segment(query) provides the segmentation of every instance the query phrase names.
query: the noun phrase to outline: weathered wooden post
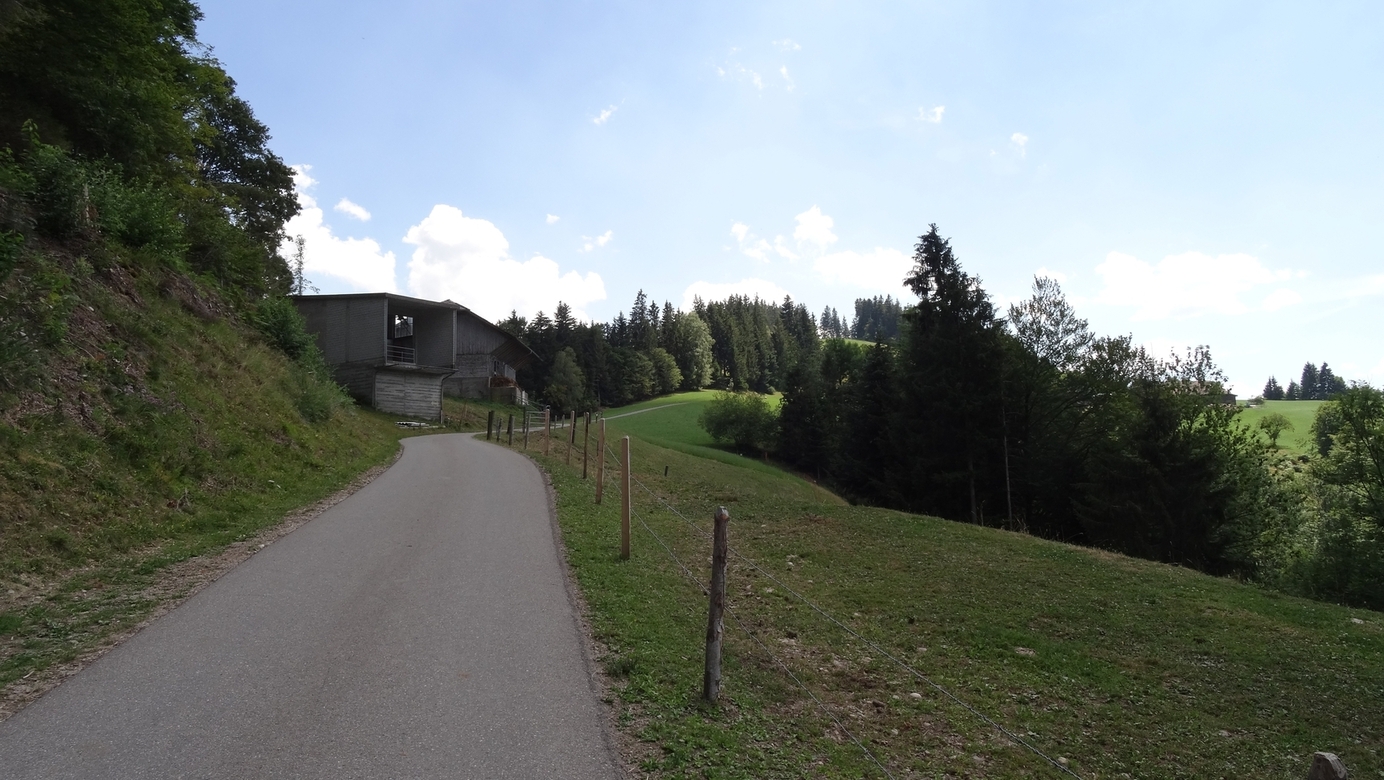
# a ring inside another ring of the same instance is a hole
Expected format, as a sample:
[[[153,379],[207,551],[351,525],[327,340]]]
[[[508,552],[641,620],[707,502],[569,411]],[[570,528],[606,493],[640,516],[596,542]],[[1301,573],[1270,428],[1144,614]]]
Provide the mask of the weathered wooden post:
[[[530,417],[527,406],[525,405],[523,415],[523,447],[526,452],[529,446],[529,439]]]
[[[1335,754],[1323,752],[1314,753],[1313,762],[1309,771],[1308,780],[1347,780],[1348,773],[1344,765]]]
[[[714,512],[714,532],[709,612],[706,639],[703,697],[706,702],[713,705],[718,702],[721,688],[721,660],[723,637],[723,618],[726,600],[726,574],[728,555],[728,534],[729,512],[723,505]]]
[[[598,454],[596,478],[596,492],[595,503],[599,505],[602,502],[604,483],[606,436],[605,425],[605,419],[600,419],[598,429]]]
[[[625,435],[622,439],[621,508],[621,559],[627,560],[630,556],[630,527],[631,493],[630,452],[630,437]]]
[[[490,410],[488,415],[487,424],[487,440],[491,440],[492,431],[494,424],[494,420],[495,414],[494,410]]]
[[[566,464],[570,466],[572,453],[574,448],[576,428],[575,424],[576,420],[576,410],[570,412],[569,424],[570,428],[569,435],[569,440],[566,455]]]
[[[545,429],[544,454],[546,456],[550,454],[551,430],[551,412],[550,408],[545,408],[544,413],[544,425]]]
[[[508,440],[507,442],[509,446],[513,446],[513,428],[514,416],[511,412],[508,416],[507,434]]]
[[[587,412],[584,416],[584,434],[582,480],[587,479],[590,431],[591,413]]]

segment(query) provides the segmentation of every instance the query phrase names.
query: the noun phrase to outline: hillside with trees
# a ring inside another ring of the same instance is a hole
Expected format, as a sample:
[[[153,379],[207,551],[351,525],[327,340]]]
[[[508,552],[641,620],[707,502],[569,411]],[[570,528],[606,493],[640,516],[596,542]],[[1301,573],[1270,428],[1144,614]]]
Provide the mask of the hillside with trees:
[[[819,344],[818,323],[806,307],[787,298],[779,304],[739,295],[708,303],[696,298],[692,311],[678,311],[671,303],[651,301],[641,289],[628,312],[619,312],[611,323],[577,323],[566,303],[559,303],[552,318],[541,311],[530,320],[513,313],[498,325],[524,340],[540,358],[520,373],[520,385],[537,390],[537,398],[562,413],[623,405],[678,391],[712,387],[736,391],[775,392],[805,357],[816,353]]]

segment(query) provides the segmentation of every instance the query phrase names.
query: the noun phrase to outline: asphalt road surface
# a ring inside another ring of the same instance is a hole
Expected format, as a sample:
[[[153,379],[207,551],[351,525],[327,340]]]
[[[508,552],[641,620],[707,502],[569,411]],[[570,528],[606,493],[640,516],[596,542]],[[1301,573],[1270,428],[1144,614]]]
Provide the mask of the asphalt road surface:
[[[254,556],[82,672],[0,725],[1,778],[596,778],[620,777],[562,572],[542,477],[526,458],[465,434],[408,439],[400,461],[362,490]]]

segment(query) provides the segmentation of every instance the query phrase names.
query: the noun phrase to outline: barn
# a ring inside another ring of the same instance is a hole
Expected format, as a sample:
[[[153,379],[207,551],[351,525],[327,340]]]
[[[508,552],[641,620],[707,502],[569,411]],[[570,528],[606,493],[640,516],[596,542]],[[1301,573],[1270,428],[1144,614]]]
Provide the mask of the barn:
[[[444,392],[454,396],[500,400],[520,405],[527,403],[526,393],[517,385],[516,372],[536,356],[518,339],[461,305],[451,301],[436,302],[389,293],[294,296],[293,300],[339,383],[359,402],[392,414],[431,420],[442,418],[441,399]]]

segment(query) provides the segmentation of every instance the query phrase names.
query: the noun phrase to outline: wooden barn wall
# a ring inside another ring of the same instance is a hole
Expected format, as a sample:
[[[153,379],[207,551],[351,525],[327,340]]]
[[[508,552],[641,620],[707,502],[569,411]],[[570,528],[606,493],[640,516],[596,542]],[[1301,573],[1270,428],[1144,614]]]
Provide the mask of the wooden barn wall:
[[[431,308],[414,312],[415,323],[415,340],[418,364],[429,366],[452,366],[454,355],[453,341],[455,310],[448,308]]]
[[[354,362],[379,361],[384,358],[387,304],[383,297],[360,299],[326,299],[300,298],[295,300],[298,310],[305,318],[308,330],[314,334],[319,348],[330,365]]]
[[[489,355],[503,346],[506,340],[505,334],[473,314],[462,312],[457,316],[457,342],[456,351],[458,355]]]
[[[431,420],[439,419],[441,414],[441,386],[444,375],[380,370],[375,375],[374,405],[377,409],[392,414]]]

